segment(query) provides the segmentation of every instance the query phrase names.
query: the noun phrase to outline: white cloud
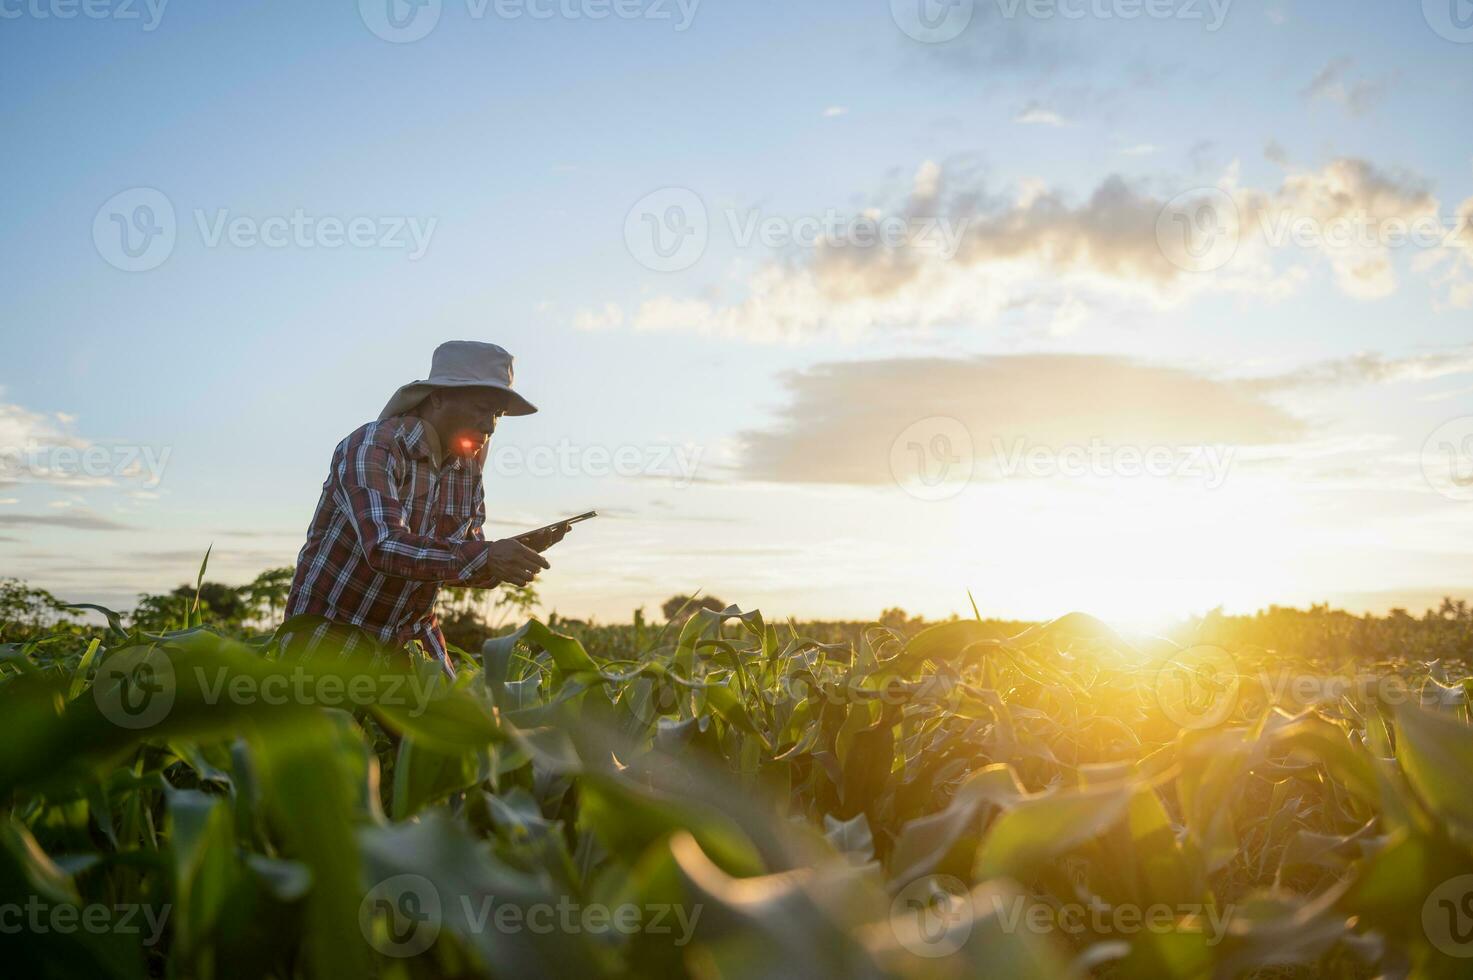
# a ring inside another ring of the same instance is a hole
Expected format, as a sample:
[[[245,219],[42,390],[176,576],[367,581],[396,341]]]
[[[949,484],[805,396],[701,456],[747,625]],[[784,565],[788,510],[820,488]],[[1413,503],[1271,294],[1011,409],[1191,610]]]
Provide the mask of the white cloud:
[[[830,106],[825,109],[823,113],[825,118],[836,118],[846,115],[849,111],[847,107],[839,106]]]
[[[608,329],[622,326],[624,322],[624,313],[617,303],[607,302],[599,311],[582,310],[575,315],[574,324],[577,329],[593,331]]]
[[[1372,80],[1350,77],[1356,64],[1353,58],[1341,57],[1332,60],[1314,77],[1302,93],[1308,99],[1334,102],[1343,106],[1354,116],[1366,114],[1382,97],[1390,86],[1387,79]]]
[[[1376,299],[1399,288],[1389,229],[1438,220],[1439,202],[1412,176],[1382,172],[1366,161],[1341,158],[1318,170],[1289,168],[1277,189],[1242,187],[1235,163],[1213,187],[1198,189],[1214,225],[1238,231],[1230,254],[1215,267],[1195,272],[1168,248],[1161,224],[1171,196],[1111,174],[1082,202],[1036,180],[1022,182],[1010,199],[952,174],[931,160],[917,169],[909,198],[889,213],[920,229],[924,221],[953,233],[952,248],[938,249],[919,235],[873,247],[823,239],[816,247],[739,273],[742,288],[734,298],[657,296],[626,312],[615,303],[577,315],[587,329],[628,324],[640,330],[685,330],[765,341],[797,340],[825,332],[850,341],[873,329],[924,329],[945,325],[987,326],[1038,294],[1067,295],[1073,299],[1063,328],[1077,330],[1091,308],[1122,302],[1163,310],[1208,294],[1242,294],[1272,301],[1291,295],[1309,277],[1312,261],[1322,259],[1340,290],[1355,299]],[[1454,306],[1473,304],[1473,245],[1413,249],[1412,269],[1428,275]],[[1472,199],[1463,206],[1464,221],[1473,211]]]
[[[1056,127],[1067,125],[1066,120],[1056,112],[1048,110],[1036,105],[1031,105],[1023,110],[1014,120],[1017,123],[1028,125],[1042,125]]]

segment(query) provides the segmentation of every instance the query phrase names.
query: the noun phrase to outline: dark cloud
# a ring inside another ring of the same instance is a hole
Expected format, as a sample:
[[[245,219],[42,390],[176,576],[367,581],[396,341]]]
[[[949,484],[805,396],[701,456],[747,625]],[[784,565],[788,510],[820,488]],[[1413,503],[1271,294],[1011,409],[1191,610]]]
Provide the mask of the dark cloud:
[[[995,440],[1006,446],[1022,438],[1032,445],[1081,445],[1098,438],[1114,445],[1264,445],[1295,441],[1305,434],[1305,424],[1269,401],[1252,383],[1216,379],[1189,371],[1112,356],[1035,354],[954,359],[932,358],[825,364],[784,378],[791,398],[775,428],[743,433],[745,453],[742,475],[748,479],[804,483],[881,484],[891,482],[891,450],[897,437],[913,423],[933,417],[954,419],[966,426],[977,454],[991,453]]]
[[[1332,60],[1315,76],[1302,92],[1303,97],[1312,101],[1325,100],[1341,103],[1354,116],[1363,115],[1375,106],[1386,93],[1390,84],[1389,79],[1378,79],[1354,78],[1355,60],[1349,57],[1340,57]]]
[[[39,526],[59,527],[80,530],[105,531],[114,531],[129,530],[128,526],[98,515],[82,512],[41,515],[29,514],[0,514],[0,526],[8,527]]]
[[[907,45],[940,65],[971,75],[981,72],[1009,74],[1030,78],[1053,76],[1068,68],[1078,69],[1087,62],[1085,49],[1066,35],[1068,26],[1028,17],[1006,17],[994,4],[977,4],[970,24],[960,36],[946,43],[919,46],[907,40]]]
[[[1297,371],[1249,382],[1253,386],[1264,391],[1315,386],[1344,386],[1426,380],[1473,373],[1473,346],[1433,352],[1403,358],[1387,358],[1377,353],[1363,353],[1348,357],[1311,364]]]

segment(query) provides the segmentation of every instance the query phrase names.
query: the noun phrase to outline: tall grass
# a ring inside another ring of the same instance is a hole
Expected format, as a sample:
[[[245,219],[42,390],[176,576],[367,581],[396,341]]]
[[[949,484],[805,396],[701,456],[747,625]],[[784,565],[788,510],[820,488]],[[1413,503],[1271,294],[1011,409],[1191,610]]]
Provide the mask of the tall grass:
[[[534,620],[490,642],[450,684],[428,663],[323,659],[296,664],[196,623],[166,634],[128,630],[116,616],[103,636],[41,636],[0,648],[0,959],[15,976],[520,976],[531,971],[614,976],[1011,976],[1226,977],[1250,974],[1466,976],[1473,938],[1473,745],[1464,666],[1392,651],[1352,668],[1396,683],[1320,684],[1348,665],[1333,647],[1284,656],[1238,634],[1210,646],[1131,641],[1078,614],[1020,630],[963,619],[906,636],[876,625],[856,637],[816,639],[734,608],[700,611],[677,629],[569,636]]]

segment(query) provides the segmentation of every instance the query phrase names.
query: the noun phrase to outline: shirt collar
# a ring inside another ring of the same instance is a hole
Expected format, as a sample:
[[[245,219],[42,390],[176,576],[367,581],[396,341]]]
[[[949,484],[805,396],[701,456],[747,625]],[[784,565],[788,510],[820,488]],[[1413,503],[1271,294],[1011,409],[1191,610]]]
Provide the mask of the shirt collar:
[[[411,426],[403,433],[406,446],[412,454],[429,460],[436,470],[442,467],[443,452],[438,435],[432,426],[422,419],[414,418]]]

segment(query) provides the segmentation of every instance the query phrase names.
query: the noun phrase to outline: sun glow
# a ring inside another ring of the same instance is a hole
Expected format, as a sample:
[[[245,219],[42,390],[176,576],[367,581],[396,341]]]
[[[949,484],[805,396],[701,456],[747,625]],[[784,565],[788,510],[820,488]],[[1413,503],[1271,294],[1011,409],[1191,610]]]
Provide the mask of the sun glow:
[[[1122,628],[1158,632],[1175,619],[1221,606],[1252,610],[1287,594],[1286,565],[1272,558],[1300,527],[1292,501],[1273,488],[1248,482],[1213,490],[1149,480],[1094,479],[1061,486],[1041,481],[1016,481],[967,491],[965,504],[950,509],[956,532],[944,574],[953,582],[965,582],[988,607],[1010,617],[1049,618],[1075,609],[1092,613]]]

